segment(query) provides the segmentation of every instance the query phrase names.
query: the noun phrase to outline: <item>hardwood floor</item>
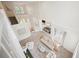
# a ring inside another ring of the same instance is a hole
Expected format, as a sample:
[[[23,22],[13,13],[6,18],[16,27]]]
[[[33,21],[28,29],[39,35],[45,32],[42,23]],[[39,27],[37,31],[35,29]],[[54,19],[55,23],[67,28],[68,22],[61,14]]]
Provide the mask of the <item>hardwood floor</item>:
[[[37,48],[37,46],[40,41],[39,41],[42,36],[43,38],[44,34],[43,32],[33,32],[35,33],[31,33],[33,34],[29,37],[25,39],[20,41],[21,46],[24,48],[27,42],[34,41],[34,51],[33,49],[32,53],[35,57],[35,58],[39,57],[37,58],[45,58],[46,54],[47,53],[40,53]],[[59,58],[71,58],[72,57],[72,53],[65,49],[66,48],[60,47],[60,51],[58,52],[54,52],[56,53],[56,57]],[[36,53],[37,51],[37,55]],[[39,56],[38,57],[38,55],[39,55]]]

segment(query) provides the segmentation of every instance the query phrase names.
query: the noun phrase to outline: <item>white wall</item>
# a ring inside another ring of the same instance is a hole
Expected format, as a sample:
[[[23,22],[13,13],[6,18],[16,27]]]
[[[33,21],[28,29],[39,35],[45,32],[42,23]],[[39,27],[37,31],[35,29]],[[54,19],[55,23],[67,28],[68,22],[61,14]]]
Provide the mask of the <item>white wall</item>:
[[[39,20],[46,18],[46,20],[53,24],[61,27],[65,30],[67,31],[67,35],[63,46],[70,51],[73,52],[79,39],[78,34],[79,36],[79,2],[39,2],[39,11],[38,15],[39,19],[38,17]]]
[[[37,26],[38,28],[39,24],[38,25],[39,17],[38,19],[39,15],[38,17],[39,11],[39,7],[38,2],[30,2],[28,3],[32,11],[30,12],[32,12],[29,18],[30,18],[32,25],[33,26]]]

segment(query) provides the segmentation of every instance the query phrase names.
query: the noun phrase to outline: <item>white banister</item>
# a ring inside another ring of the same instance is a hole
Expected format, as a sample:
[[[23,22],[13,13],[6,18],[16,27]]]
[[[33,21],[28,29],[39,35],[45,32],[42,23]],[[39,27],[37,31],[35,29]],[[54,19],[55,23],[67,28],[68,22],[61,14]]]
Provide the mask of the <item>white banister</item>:
[[[2,31],[1,31],[2,33],[0,33],[0,36],[1,38],[0,38],[0,47],[3,48],[3,50],[8,55],[8,57],[13,57],[13,58],[25,58],[25,56],[22,49],[17,37],[16,37],[15,33],[13,32],[13,29],[12,29],[11,25],[3,9],[0,9],[0,20],[1,21],[0,24],[2,24]],[[5,57],[5,55],[3,57]],[[1,26],[0,29],[1,29]],[[1,50],[1,49],[0,49]],[[1,51],[0,52],[1,52]],[[1,53],[0,53],[1,54]]]

